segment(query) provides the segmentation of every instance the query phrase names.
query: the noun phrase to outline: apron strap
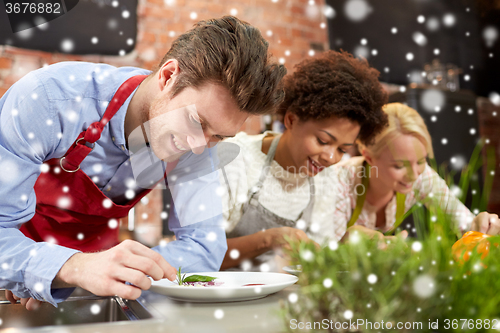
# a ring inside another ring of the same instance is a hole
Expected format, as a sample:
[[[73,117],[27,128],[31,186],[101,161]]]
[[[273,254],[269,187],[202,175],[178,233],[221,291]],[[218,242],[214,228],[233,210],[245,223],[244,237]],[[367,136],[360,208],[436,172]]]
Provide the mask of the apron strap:
[[[270,166],[274,158],[277,147],[282,134],[278,134],[273,140],[271,144],[268,152],[266,158],[258,183],[249,191],[249,203],[253,200],[258,201],[260,189],[261,189],[270,169]],[[315,188],[314,181],[313,177],[308,177],[310,188],[310,199],[308,204],[304,210],[300,213],[296,221],[303,219],[308,223],[307,230],[312,219],[312,215],[315,199]]]
[[[279,141],[281,137],[281,134],[278,134],[273,140],[270,147],[268,152],[266,158],[263,168],[262,168],[258,183],[250,189],[249,190],[249,200],[251,200],[254,195],[257,194],[262,187],[265,180],[269,172],[270,166],[272,162],[274,159],[275,154]]]
[[[312,222],[312,214],[314,206],[315,200],[315,189],[314,178],[312,177],[308,177],[308,179],[310,186],[310,199],[308,204],[297,220],[302,219],[307,222],[307,226],[306,231],[309,230],[310,225]]]
[[[396,201],[397,205],[396,212],[396,221],[400,219],[404,214],[405,210],[405,205],[406,195],[398,192],[396,194]]]
[[[118,89],[109,103],[101,120],[93,123],[84,131],[80,133],[78,137],[66,153],[60,160],[60,165],[63,170],[67,172],[75,172],[79,170],[81,163],[93,149],[96,141],[100,139],[102,131],[109,121],[121,107],[131,94],[148,75],[137,75],[126,80]]]
[[[367,168],[367,175],[362,178],[362,183],[364,190],[363,195],[357,195],[356,205],[351,217],[347,225],[347,229],[348,228],[354,225],[362,211],[366,197],[367,192],[369,187],[369,183],[370,171],[371,166],[366,163],[366,160],[362,165]],[[406,195],[398,192],[396,194],[396,222],[404,215],[405,209],[405,205]]]
[[[367,167],[367,174],[369,175],[362,178],[363,193],[360,195],[356,192],[357,199],[355,208],[347,225],[347,229],[348,228],[354,225],[354,224],[357,220],[363,208],[366,197],[366,194],[368,190],[369,183],[370,165],[369,165],[365,162],[364,161],[363,165],[366,169]]]

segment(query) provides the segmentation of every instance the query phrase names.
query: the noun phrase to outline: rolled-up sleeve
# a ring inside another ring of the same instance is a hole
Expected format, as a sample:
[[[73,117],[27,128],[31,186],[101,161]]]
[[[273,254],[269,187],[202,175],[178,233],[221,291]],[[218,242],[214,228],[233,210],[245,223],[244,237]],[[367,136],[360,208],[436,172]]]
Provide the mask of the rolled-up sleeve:
[[[52,280],[65,262],[77,251],[44,242],[37,243],[24,236],[19,230],[22,224],[28,221],[34,216],[36,203],[34,185],[43,168],[43,163],[52,152],[57,144],[57,134],[60,129],[47,101],[46,91],[35,75],[28,74],[11,88],[0,100],[0,196],[1,200],[0,205],[0,287],[13,291],[19,297],[30,297],[48,302],[54,305],[67,296],[67,290],[51,290]]]

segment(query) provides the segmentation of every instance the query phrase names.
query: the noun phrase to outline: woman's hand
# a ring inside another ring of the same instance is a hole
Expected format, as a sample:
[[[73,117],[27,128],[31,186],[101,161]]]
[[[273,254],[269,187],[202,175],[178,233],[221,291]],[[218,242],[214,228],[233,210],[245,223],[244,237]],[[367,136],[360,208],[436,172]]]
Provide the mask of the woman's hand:
[[[500,222],[499,218],[497,214],[491,214],[487,212],[482,212],[476,216],[473,221],[471,227],[471,231],[478,231],[487,234],[492,235],[496,235],[500,233]]]
[[[376,230],[370,229],[366,227],[358,225],[355,225],[348,228],[345,233],[340,242],[344,243],[348,243],[352,235],[357,233],[361,233],[365,235],[370,239],[378,239],[379,243],[379,248],[384,250],[387,246],[387,241],[392,241],[396,239],[406,239],[409,233],[405,230],[394,236],[384,236],[384,234]]]
[[[272,228],[265,231],[269,237],[270,247],[275,248],[283,248],[289,250],[291,249],[288,241],[290,240],[293,242],[310,242],[314,243],[317,248],[320,248],[319,244],[312,240],[307,236],[305,232],[299,229],[291,227],[281,227],[277,228]]]

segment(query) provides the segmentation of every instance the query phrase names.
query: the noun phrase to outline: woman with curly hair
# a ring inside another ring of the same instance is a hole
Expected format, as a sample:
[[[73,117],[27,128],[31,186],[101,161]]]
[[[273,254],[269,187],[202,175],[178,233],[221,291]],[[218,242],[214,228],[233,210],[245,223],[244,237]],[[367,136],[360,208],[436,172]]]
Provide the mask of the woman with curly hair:
[[[228,187],[223,196],[228,249],[221,269],[233,267],[247,260],[254,260],[254,266],[267,261],[274,250],[285,246],[287,238],[321,243],[330,239],[338,239],[342,236],[336,233],[337,227],[332,223],[334,210],[331,203],[335,196],[337,177],[330,172],[330,166],[340,161],[347,149],[355,144],[356,139],[368,145],[387,123],[387,117],[381,109],[387,100],[387,96],[378,80],[379,72],[369,66],[366,60],[357,59],[347,52],[328,51],[310,59],[304,60],[295,67],[295,72],[284,78],[285,99],[278,111],[283,117],[286,130],[282,133],[266,132],[260,135],[248,135],[243,132],[226,141],[238,144],[241,150],[239,157],[225,168],[223,183],[227,181]]]

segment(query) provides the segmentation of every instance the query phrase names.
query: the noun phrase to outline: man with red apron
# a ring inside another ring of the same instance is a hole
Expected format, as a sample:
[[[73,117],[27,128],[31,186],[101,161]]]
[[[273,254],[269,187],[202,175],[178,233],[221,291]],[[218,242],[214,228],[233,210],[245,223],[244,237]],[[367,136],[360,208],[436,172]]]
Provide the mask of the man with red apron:
[[[118,242],[118,222],[162,178],[157,176],[149,189],[138,183],[131,159],[146,160],[132,149],[138,143],[130,136],[135,129],[142,130],[150,154],[165,162],[161,175],[186,174],[193,167],[212,161],[214,149],[204,149],[205,145],[235,134],[251,112],[267,112],[280,102],[282,93],[278,84],[285,72],[283,66],[268,63],[267,45],[255,28],[232,17],[200,22],[187,36],[211,40],[208,44],[198,44],[192,41],[174,45],[155,72],[129,67],[116,68],[108,65],[79,62],[63,62],[29,73],[10,88],[0,100],[0,288],[8,290],[8,300],[20,299],[29,308],[43,300],[55,305],[66,298],[76,285],[99,295],[114,295],[134,299],[151,286],[150,278],[175,280],[176,268],[182,266],[183,271],[218,271],[227,247],[221,218],[218,175],[207,174],[183,184],[172,177],[175,210],[168,227],[176,234],[176,241],[151,249],[135,241]],[[218,43],[229,49],[229,55],[216,52],[212,47]],[[248,57],[235,62],[233,57],[241,57],[241,52],[248,53]],[[189,130],[194,126],[201,130],[194,134]]]

